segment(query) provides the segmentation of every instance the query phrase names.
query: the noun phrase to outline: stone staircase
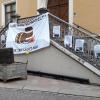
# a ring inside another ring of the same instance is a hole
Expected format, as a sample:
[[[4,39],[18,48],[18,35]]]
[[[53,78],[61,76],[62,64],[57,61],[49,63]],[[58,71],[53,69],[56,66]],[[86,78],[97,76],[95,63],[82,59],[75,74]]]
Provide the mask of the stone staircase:
[[[85,66],[89,69],[94,72],[98,75],[100,76],[100,59],[95,57],[94,48],[95,45],[100,45],[100,40],[96,37],[95,33],[93,36],[93,33],[89,33],[81,29],[76,26],[73,26],[69,24],[70,23],[64,21],[56,16],[53,15],[49,13],[48,16],[49,14],[49,20],[50,32],[51,44],[55,45],[55,46],[63,52],[70,56],[70,57],[74,59]],[[75,49],[75,44],[77,39],[81,39],[84,40],[84,44],[83,48],[84,47],[82,52],[80,51],[77,52]],[[31,17],[19,19],[17,21],[19,26],[21,24],[26,24],[26,25],[31,22],[32,22],[35,17],[36,16],[33,16]],[[69,45],[65,45],[64,43],[65,39],[65,35],[66,36],[68,35],[72,36],[72,46],[70,47]],[[60,26],[60,36],[54,36],[53,31],[53,27],[55,26]],[[0,36],[5,35],[5,39],[6,37],[6,32],[8,28],[9,22],[0,32]],[[2,43],[1,38],[0,39],[0,46],[1,48],[5,47],[5,43]],[[68,52],[65,51],[67,50]]]
[[[66,49],[75,55],[79,57],[80,62],[85,62],[89,63],[90,64],[96,68],[96,69],[100,70],[100,59],[95,57],[94,46],[96,45],[100,45],[100,41],[97,37],[96,39],[96,34],[90,33],[85,31],[80,28],[77,28],[77,26],[73,26],[66,22],[62,20],[51,14],[49,15],[50,25],[51,40],[55,42],[61,46],[62,48]],[[81,39],[85,41],[84,44],[83,48],[83,52],[79,51],[78,53],[75,49],[75,42],[77,39]],[[53,26],[57,25],[55,26],[59,25],[58,26],[60,25],[61,27],[60,31],[61,29],[61,32],[60,37],[54,37],[53,34]],[[69,46],[64,44],[64,36],[66,36],[67,35],[71,35],[72,37],[72,47]],[[83,60],[81,61],[81,60],[80,59],[81,59]],[[76,59],[75,57],[74,59]]]

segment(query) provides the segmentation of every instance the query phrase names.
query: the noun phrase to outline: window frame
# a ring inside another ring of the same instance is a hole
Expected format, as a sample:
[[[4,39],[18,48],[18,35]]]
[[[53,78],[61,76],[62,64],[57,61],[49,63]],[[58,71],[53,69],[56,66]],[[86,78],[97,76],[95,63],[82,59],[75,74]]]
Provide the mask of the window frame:
[[[10,14],[10,21],[11,19],[11,15],[15,14],[16,12],[16,2],[10,2],[12,3],[8,3],[4,5],[5,13],[5,26],[9,21],[9,19],[7,19],[7,15]],[[10,11],[7,11],[7,7],[10,7]],[[13,11],[13,6],[15,6],[15,9]]]

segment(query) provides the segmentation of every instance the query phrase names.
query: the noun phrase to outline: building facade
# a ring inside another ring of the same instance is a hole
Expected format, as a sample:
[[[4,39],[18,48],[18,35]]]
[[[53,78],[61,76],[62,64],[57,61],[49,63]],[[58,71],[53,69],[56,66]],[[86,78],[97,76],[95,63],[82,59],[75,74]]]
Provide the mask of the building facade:
[[[95,34],[100,34],[100,12],[98,12],[100,8],[100,0],[74,0],[74,23],[75,23],[80,26],[84,27],[86,29],[91,31],[92,32],[97,33]]]
[[[58,16],[66,21],[67,21],[71,24],[75,23],[76,24],[94,33],[99,34],[100,34],[100,22],[99,24],[100,13],[98,12],[100,8],[99,3],[100,5],[100,0],[95,0],[95,3],[94,0],[0,0],[0,26],[5,26],[10,19],[12,14],[13,15],[15,13],[19,14],[21,17],[21,18],[37,15],[38,13],[37,14],[37,9],[42,8],[40,7],[44,7],[48,8],[49,11],[54,14]]]
[[[31,16],[36,15],[37,5],[37,0],[28,0],[30,1],[26,0],[0,0],[0,26],[5,26],[5,23],[6,25],[8,21],[9,23],[9,19],[10,20],[12,15],[15,14],[19,14],[21,17],[22,18]]]

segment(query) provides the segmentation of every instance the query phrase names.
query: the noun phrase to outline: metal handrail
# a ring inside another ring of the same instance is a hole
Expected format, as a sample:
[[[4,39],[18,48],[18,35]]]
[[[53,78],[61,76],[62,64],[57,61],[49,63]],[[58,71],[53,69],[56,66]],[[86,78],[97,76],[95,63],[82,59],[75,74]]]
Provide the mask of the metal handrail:
[[[22,18],[17,19],[17,23],[20,24],[25,24],[25,22],[27,26],[27,23],[31,22],[35,17],[39,16],[40,15],[35,15],[37,16],[34,16]]]
[[[49,15],[62,22],[63,23],[68,24],[66,25],[70,25],[68,26],[74,28],[77,30],[84,33],[84,34],[88,35],[93,38],[100,42],[100,40],[94,37],[92,32],[91,35],[86,32],[87,31],[82,30],[76,26],[75,25],[71,25],[71,24],[65,21],[54,15],[50,13],[49,14]],[[94,35],[96,35],[95,33]]]
[[[4,34],[4,33],[8,27],[10,22],[12,21],[8,22],[4,28],[2,28],[1,32],[0,30],[0,35]]]
[[[76,27],[76,26],[71,25],[67,22],[66,22],[54,15],[50,14],[49,14],[50,34],[52,39],[60,45],[67,49],[71,52],[78,56],[84,60],[88,62],[94,66],[98,69],[100,69],[100,58],[96,58],[94,50],[94,46],[96,45],[100,45],[100,40],[95,37],[95,33],[94,35],[86,32],[87,31],[81,30],[82,29]],[[77,39],[81,39],[85,41],[84,42],[83,51],[76,51],[75,49],[76,41]],[[65,45],[64,43],[66,34],[67,35],[69,35],[69,34],[72,35],[73,39],[72,40],[72,47],[70,47],[69,45]],[[54,38],[53,27],[54,26],[60,26],[60,36],[55,36]],[[70,33],[71,31],[71,34]]]
[[[9,24],[10,23],[13,21],[9,21],[6,25],[0,32],[0,48],[4,48],[6,44],[5,45],[6,41],[6,31],[8,30]],[[3,34],[5,37],[5,42],[4,40],[2,44],[1,37]]]
[[[81,29],[87,32],[88,33],[95,35],[99,35],[95,33],[90,31],[91,30],[88,30],[85,28],[75,23],[72,25],[76,26],[76,27]]]

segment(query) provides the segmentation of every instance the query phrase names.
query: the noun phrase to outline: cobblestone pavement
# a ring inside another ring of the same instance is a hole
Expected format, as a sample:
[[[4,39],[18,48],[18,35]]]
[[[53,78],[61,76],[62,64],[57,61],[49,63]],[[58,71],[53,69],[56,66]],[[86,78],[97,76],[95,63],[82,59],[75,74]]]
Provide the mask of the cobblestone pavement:
[[[29,75],[27,80],[22,80],[10,81],[7,83],[2,83],[4,82],[0,81],[0,100],[100,100],[100,86],[87,85],[76,83],[65,81],[58,80],[47,78],[40,77],[34,76]]]
[[[92,97],[79,96],[62,94],[48,92],[34,91],[28,90],[18,89],[20,90],[12,89],[8,89],[0,88],[0,100],[100,100],[100,98]]]

